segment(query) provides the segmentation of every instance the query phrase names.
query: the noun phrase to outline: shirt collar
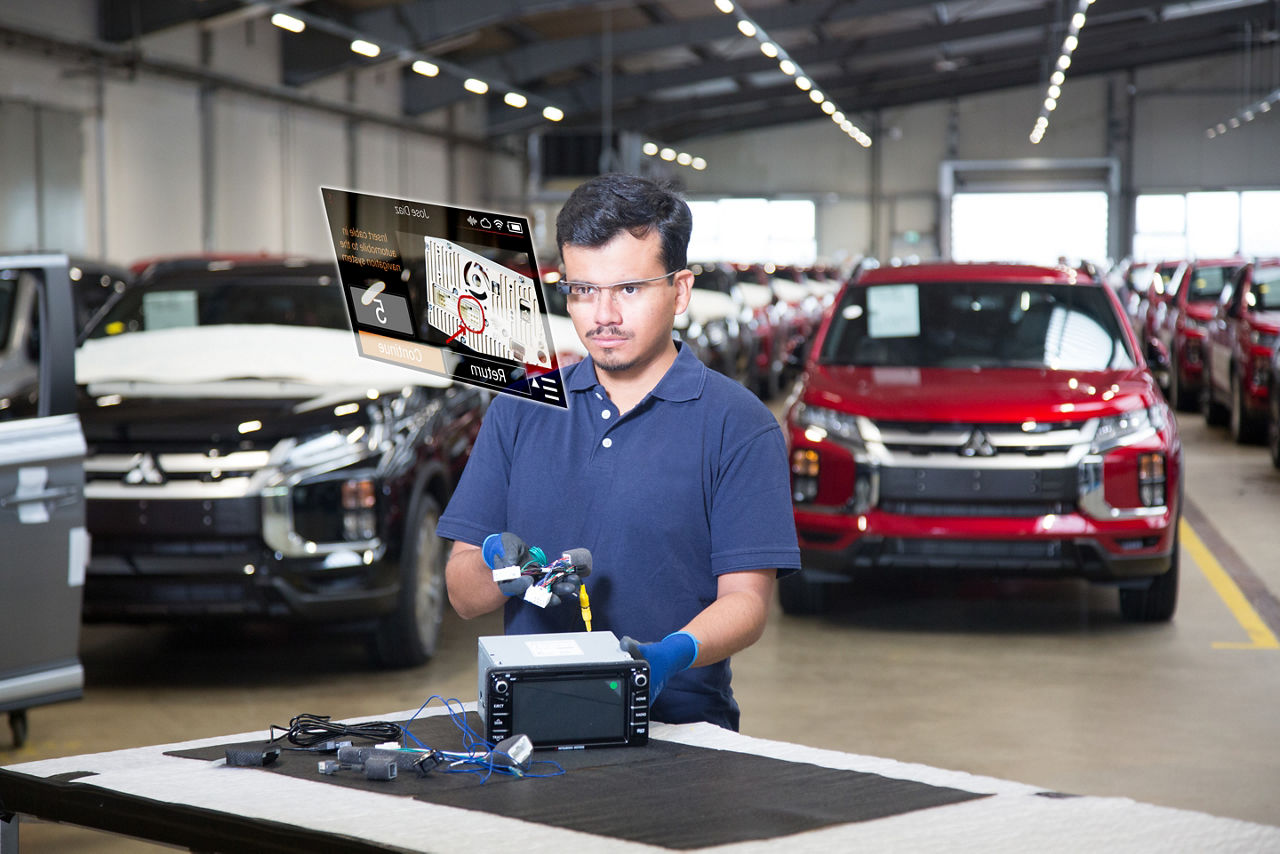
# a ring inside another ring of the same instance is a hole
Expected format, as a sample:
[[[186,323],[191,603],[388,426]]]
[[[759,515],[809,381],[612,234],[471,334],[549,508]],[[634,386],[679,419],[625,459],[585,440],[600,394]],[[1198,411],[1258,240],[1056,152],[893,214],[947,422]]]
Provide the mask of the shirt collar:
[[[677,358],[649,395],[673,402],[686,401],[699,398],[704,384],[707,369],[683,342],[677,342]],[[564,376],[565,388],[572,392],[583,392],[592,390],[599,386],[592,358],[589,356],[567,369]]]

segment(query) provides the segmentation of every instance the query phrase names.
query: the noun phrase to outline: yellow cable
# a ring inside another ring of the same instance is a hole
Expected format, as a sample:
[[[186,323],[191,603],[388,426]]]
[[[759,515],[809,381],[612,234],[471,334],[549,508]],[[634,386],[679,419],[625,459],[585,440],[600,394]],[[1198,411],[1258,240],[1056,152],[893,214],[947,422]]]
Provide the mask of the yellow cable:
[[[579,589],[580,607],[586,630],[588,632],[592,631],[592,619],[589,598],[584,584]]]

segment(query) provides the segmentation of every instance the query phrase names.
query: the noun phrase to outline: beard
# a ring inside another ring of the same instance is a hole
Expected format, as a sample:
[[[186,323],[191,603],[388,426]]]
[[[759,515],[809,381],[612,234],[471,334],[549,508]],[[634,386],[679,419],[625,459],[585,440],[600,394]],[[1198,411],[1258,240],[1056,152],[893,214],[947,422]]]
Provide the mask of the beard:
[[[609,373],[622,373],[634,368],[640,359],[634,357],[627,359],[612,351],[606,350],[597,355],[593,355],[593,360],[596,366]],[[630,339],[632,336],[615,326],[596,327],[584,336],[589,339],[602,335],[609,337],[624,338]]]

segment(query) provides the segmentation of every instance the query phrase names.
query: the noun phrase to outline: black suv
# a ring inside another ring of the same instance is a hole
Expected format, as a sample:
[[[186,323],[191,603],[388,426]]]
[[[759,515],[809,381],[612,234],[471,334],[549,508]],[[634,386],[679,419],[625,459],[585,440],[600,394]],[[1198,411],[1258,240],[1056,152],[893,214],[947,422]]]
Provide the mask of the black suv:
[[[176,621],[197,618],[287,618],[358,625],[372,637],[375,660],[392,667],[418,664],[434,653],[445,601],[445,548],[435,533],[436,522],[466,461],[489,398],[482,390],[358,356],[334,265],[301,261],[178,259],[154,263],[99,316],[77,354],[80,408],[89,454],[86,464],[87,523],[92,537],[83,612],[88,621]]]

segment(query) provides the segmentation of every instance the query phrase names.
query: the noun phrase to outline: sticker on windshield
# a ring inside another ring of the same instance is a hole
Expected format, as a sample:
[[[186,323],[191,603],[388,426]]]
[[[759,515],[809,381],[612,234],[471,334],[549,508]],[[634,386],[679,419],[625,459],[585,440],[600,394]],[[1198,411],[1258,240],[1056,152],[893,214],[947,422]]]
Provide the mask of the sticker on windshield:
[[[869,288],[866,295],[867,311],[867,331],[870,338],[914,337],[920,334],[919,288],[914,283],[913,284],[882,285]]]
[[[148,331],[161,329],[194,327],[198,325],[198,307],[197,296],[194,291],[160,291],[143,295],[143,310],[145,326]]]

